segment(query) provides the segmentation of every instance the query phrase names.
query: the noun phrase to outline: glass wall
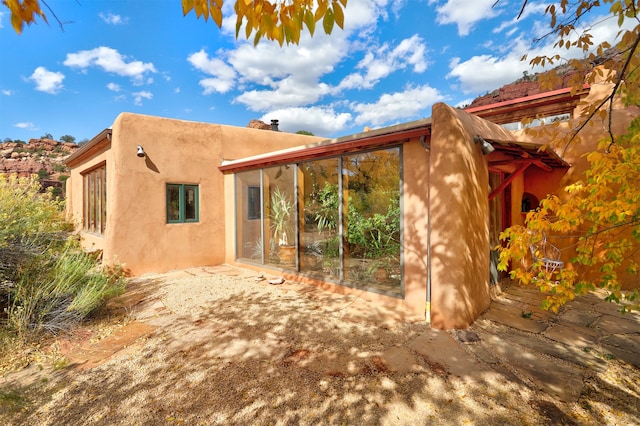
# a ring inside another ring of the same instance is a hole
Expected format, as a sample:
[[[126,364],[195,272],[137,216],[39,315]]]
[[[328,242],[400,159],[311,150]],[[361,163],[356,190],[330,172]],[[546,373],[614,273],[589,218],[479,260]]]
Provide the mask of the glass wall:
[[[297,269],[297,254],[296,250],[297,236],[296,228],[297,218],[297,202],[296,198],[295,165],[283,165],[275,167],[263,169],[264,195],[265,215],[264,219],[265,227],[264,231],[265,249],[265,263],[288,269]]]
[[[400,259],[400,167],[399,148],[389,150],[360,153],[343,157],[342,175],[343,185],[343,218],[345,225],[344,267],[345,279],[358,287],[372,287],[383,292],[398,292],[401,284]]]
[[[397,147],[390,149],[362,152],[336,157],[279,166],[236,174],[236,210],[238,259],[270,265],[350,286],[397,296],[403,296],[401,265],[401,217],[400,202],[401,172],[401,149]]]
[[[339,279],[341,271],[341,252],[342,242],[340,236],[340,227],[339,164],[339,158],[332,158],[323,160],[301,163],[300,168],[300,187],[302,195],[302,217],[300,223],[300,271],[308,273],[325,276],[328,278]]]
[[[236,185],[236,224],[237,258],[243,260],[249,260],[263,263],[264,257],[264,252],[262,240],[262,213],[263,209],[262,196],[261,170],[252,170],[252,171],[237,173],[235,177]]]

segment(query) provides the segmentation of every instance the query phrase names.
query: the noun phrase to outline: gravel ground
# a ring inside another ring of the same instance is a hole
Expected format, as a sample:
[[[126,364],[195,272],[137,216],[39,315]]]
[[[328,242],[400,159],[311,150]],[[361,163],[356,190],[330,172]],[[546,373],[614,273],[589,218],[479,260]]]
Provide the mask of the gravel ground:
[[[152,325],[155,330],[93,368],[65,368],[63,374],[50,374],[46,368],[29,388],[30,402],[27,409],[0,417],[8,425],[146,425],[169,424],[209,425],[265,425],[350,424],[365,425],[468,424],[472,425],[637,424],[639,411],[614,409],[618,382],[599,377],[585,392],[586,397],[575,403],[562,403],[508,374],[489,371],[485,374],[454,375],[446,367],[407,349],[409,342],[431,331],[426,324],[387,321],[381,322],[349,314],[349,306],[363,301],[352,296],[340,296],[289,283],[277,286],[255,281],[256,272],[228,267],[184,271],[132,280],[123,305],[111,308],[126,310],[127,321]],[[639,382],[631,382],[623,390],[631,405],[638,403]],[[389,357],[406,355],[408,350],[412,362],[389,363]],[[606,375],[626,375],[615,366]]]

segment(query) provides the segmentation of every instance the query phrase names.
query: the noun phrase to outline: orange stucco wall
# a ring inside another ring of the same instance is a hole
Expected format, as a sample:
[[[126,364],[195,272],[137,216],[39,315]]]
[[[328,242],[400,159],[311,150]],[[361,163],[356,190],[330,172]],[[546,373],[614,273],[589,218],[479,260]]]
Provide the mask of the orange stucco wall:
[[[489,139],[508,140],[513,137],[511,133],[499,126],[441,103],[433,106],[432,124],[430,179],[430,203],[429,207],[431,226],[430,244],[431,248],[431,319],[433,327],[445,329],[468,327],[490,304],[489,276],[490,272],[489,212],[488,201],[489,188],[487,159],[482,155],[480,146],[474,143],[474,134]]]
[[[107,161],[107,225],[104,237],[81,233],[86,247],[102,248],[104,261],[108,264],[121,263],[133,276],[148,272],[164,272],[174,269],[223,263],[225,259],[225,208],[227,204],[233,205],[233,192],[225,193],[222,173],[217,169],[223,159],[237,158],[314,142],[320,138],[270,131],[185,121],[127,113],[122,113],[113,123],[110,149],[86,162],[73,167],[71,179],[73,217],[82,218],[82,184],[81,173],[101,161]],[[167,183],[199,184],[199,219],[198,223],[166,224],[166,187]],[[141,158],[136,156],[136,145],[142,145],[147,157]]]

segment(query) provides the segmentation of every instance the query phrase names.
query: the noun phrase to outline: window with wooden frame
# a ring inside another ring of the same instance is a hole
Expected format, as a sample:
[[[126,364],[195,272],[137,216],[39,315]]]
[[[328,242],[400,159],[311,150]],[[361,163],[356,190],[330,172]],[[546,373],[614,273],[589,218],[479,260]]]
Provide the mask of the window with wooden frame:
[[[199,221],[199,190],[198,185],[180,184],[167,184],[166,193],[167,223],[186,223]]]
[[[83,229],[86,231],[99,234],[104,234],[106,227],[106,205],[107,201],[106,190],[106,165],[104,163],[82,174],[83,178]]]

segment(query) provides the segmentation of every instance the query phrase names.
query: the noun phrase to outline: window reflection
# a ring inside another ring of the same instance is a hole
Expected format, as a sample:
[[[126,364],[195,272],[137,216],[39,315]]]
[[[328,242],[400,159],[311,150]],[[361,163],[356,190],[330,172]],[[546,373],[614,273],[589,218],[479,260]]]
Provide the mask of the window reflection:
[[[356,153],[339,157],[303,162],[297,166],[290,164],[236,174],[236,211],[238,258],[300,272],[350,286],[402,297],[400,210],[400,147],[390,149]]]

